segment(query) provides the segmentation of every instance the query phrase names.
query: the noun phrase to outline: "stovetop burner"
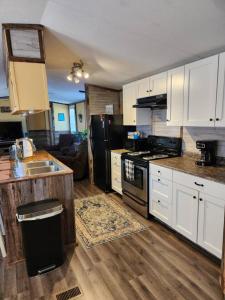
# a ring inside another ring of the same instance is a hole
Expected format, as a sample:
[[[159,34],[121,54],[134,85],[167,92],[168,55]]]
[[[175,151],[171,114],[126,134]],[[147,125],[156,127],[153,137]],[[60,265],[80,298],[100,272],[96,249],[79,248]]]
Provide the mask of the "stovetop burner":
[[[155,155],[145,156],[141,158],[148,161],[156,159],[165,158],[169,157],[169,155],[163,154],[153,154]]]
[[[132,156],[139,156],[151,154],[151,152],[149,151],[140,151],[138,152],[131,152],[127,153],[127,155]]]

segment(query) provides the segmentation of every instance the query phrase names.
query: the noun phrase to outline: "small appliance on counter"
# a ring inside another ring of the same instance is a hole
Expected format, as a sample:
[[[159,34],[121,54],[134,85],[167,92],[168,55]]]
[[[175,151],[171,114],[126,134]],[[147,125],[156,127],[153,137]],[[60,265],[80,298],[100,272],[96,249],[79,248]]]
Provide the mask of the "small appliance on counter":
[[[22,139],[17,139],[16,141],[16,145],[20,147],[21,151],[22,158],[25,158],[33,156],[33,152],[36,151],[36,148],[34,144],[33,145],[33,140],[28,138],[20,138]]]
[[[203,140],[201,141],[196,141],[196,148],[200,150],[201,151],[201,155],[200,160],[198,160],[196,161],[196,165],[201,166],[207,166],[214,165],[216,162],[216,151],[217,141],[213,140]]]

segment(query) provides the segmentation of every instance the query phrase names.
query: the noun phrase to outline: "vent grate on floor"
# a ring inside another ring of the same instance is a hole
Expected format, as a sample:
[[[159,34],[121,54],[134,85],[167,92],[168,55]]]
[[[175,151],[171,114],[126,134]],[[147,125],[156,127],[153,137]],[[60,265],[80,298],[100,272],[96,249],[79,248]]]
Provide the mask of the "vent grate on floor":
[[[79,296],[81,295],[81,291],[79,287],[77,287],[79,286],[75,287],[63,292],[56,295],[56,299],[59,300],[65,300],[74,299],[74,298]]]

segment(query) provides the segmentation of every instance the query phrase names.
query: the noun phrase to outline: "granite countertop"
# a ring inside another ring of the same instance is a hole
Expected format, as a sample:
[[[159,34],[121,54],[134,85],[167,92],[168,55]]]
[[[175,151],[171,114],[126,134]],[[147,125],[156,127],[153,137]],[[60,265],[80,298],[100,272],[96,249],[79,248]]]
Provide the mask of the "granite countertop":
[[[169,168],[178,171],[210,180],[220,183],[225,184],[225,166],[197,166],[195,163],[196,159],[192,157],[184,156],[180,157],[172,158],[165,159],[162,159],[151,161],[151,164]]]
[[[125,153],[130,151],[129,150],[123,149],[114,149],[116,150],[111,150],[111,152],[119,154]]]
[[[62,170],[39,174],[32,175],[28,175],[21,177],[15,177],[13,173],[13,168],[14,162],[9,160],[9,156],[0,156],[0,184],[11,183],[19,181],[27,180],[31,179],[42,178],[51,176],[62,175],[72,174],[74,172],[70,168],[66,166],[47,152],[45,151],[36,151],[32,157],[26,158],[21,161],[26,163],[29,162],[44,160],[52,160],[62,167]]]

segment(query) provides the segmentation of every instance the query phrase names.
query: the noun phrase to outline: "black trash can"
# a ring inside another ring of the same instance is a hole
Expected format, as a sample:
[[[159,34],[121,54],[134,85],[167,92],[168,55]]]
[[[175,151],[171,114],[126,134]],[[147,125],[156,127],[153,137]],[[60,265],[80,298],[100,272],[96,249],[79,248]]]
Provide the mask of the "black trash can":
[[[54,269],[62,264],[65,259],[61,225],[61,219],[63,210],[63,206],[58,200],[52,199],[48,199],[40,201],[34,202],[17,207],[17,219],[21,224],[23,243],[28,275],[33,276],[45,273]]]

